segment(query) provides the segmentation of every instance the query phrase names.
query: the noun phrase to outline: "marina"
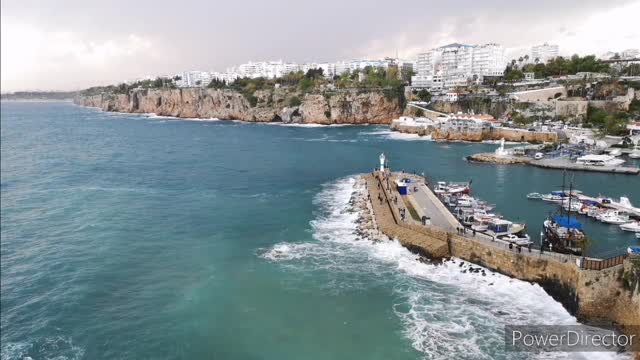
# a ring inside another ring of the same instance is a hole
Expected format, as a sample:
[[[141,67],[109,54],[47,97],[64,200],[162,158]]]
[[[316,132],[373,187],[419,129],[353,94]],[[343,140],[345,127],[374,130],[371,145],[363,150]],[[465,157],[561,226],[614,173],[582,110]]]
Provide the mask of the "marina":
[[[537,282],[568,308],[574,308],[578,316],[586,319],[600,316],[601,309],[625,308],[627,303],[607,300],[603,294],[620,293],[620,282],[612,279],[630,268],[640,252],[640,247],[634,245],[626,247],[623,252],[604,258],[585,256],[584,249],[587,237],[584,227],[571,212],[561,210],[542,221],[541,243],[537,247],[524,232],[526,224],[515,223],[495,214],[496,207],[473,195],[472,180],[466,183],[441,181],[429,181],[426,177],[411,173],[390,171],[385,154],[381,154],[379,166],[372,172],[364,176],[367,183],[368,198],[371,202],[371,215],[381,232],[396,240],[412,251],[433,260],[447,261],[451,257],[462,259],[522,280]],[[539,193],[528,198],[537,199],[549,198],[551,203],[563,204],[565,197],[569,204],[582,193],[570,184],[568,190],[563,189],[547,196]],[[623,321],[639,316],[636,305],[632,311],[626,310]],[[596,286],[592,286],[601,279],[607,279]]]
[[[475,162],[482,162],[500,164],[524,164],[549,169],[596,172],[632,175],[640,175],[640,167],[624,165],[628,162],[620,157],[623,153],[617,147],[605,154],[590,153],[590,150],[581,144],[575,145],[559,145],[556,150],[546,150],[549,146],[541,145],[533,145],[519,146],[508,149],[504,148],[504,138],[498,148],[492,153],[479,153],[468,156],[467,160]],[[629,158],[636,159],[637,149],[626,153]]]

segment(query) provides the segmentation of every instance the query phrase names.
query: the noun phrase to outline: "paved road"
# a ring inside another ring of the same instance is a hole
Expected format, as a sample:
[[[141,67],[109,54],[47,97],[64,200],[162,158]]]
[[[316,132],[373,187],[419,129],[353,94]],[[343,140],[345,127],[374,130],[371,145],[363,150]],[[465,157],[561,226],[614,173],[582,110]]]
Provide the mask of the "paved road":
[[[429,196],[427,195],[426,191],[431,191],[423,184],[419,184],[417,192],[413,192],[413,185],[411,188],[411,195],[425,214],[431,218],[432,225],[451,231],[455,231],[456,227],[456,223],[444,212],[441,204],[436,204],[434,200]]]

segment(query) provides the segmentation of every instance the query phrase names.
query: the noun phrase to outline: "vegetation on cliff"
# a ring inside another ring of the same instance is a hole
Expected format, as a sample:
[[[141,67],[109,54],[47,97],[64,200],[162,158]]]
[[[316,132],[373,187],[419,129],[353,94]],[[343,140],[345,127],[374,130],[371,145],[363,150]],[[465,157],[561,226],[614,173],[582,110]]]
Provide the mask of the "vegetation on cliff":
[[[610,71],[610,66],[596,58],[594,55],[590,55],[582,57],[578,55],[574,55],[569,58],[560,56],[552,59],[545,63],[534,62],[533,64],[522,64],[525,58],[516,59],[512,60],[505,70],[505,80],[510,82],[523,80],[525,72],[534,72],[536,78],[545,78],[550,76],[571,75],[581,72],[592,72],[601,73]]]
[[[595,128],[603,135],[624,135],[626,132],[626,126],[629,121],[630,116],[629,113],[619,111],[611,112],[590,106],[587,111],[587,116],[582,126]]]

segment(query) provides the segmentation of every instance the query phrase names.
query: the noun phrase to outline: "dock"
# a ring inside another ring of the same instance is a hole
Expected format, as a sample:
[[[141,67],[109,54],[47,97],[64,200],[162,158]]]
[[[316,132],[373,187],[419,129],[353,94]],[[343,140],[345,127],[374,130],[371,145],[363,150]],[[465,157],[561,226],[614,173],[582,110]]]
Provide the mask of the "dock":
[[[530,165],[542,168],[575,171],[585,171],[632,175],[636,175],[640,174],[640,168],[636,167],[612,166],[604,166],[582,165],[576,163],[566,158],[549,158],[537,160],[524,156],[514,156],[512,155],[498,156],[492,153],[478,153],[465,157],[468,161],[480,163],[489,163],[501,165],[522,164]]]
[[[550,169],[558,169],[576,171],[583,171],[600,172],[621,174],[636,175],[640,173],[640,168],[635,167],[613,166],[597,166],[581,165],[564,158],[558,158],[556,159],[551,159],[531,160],[528,164],[538,167]]]
[[[640,307],[626,303],[632,296],[630,291],[621,287],[620,282],[616,280],[621,272],[631,271],[632,263],[626,254],[607,259],[590,258],[520,247],[505,243],[485,234],[460,231],[461,226],[458,221],[432,190],[423,177],[401,172],[393,172],[381,166],[380,170],[363,176],[373,218],[380,232],[412,251],[433,260],[449,260],[452,256],[454,262],[470,262],[520,280],[536,282],[580,319],[591,319],[614,322],[622,326],[640,323]],[[484,272],[478,276],[486,276]],[[429,221],[425,222],[424,215]]]

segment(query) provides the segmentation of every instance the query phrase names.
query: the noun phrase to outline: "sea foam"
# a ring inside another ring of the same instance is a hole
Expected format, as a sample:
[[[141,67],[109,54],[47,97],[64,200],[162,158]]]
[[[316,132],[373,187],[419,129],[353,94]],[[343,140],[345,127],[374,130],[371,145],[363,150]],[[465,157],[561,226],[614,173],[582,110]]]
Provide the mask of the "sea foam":
[[[353,275],[342,281],[353,283],[331,284],[331,286],[350,289],[354,286],[367,286],[364,278],[386,282],[392,289],[396,301],[389,305],[403,326],[403,333],[414,349],[433,359],[463,358],[488,359],[508,356],[502,351],[504,324],[519,324],[571,325],[579,323],[561,305],[550,297],[539,285],[513,279],[459,259],[433,264],[410,252],[397,241],[373,241],[361,237],[356,230],[362,210],[353,207],[353,197],[364,192],[364,185],[353,176],[327,185],[314,199],[314,205],[319,208],[318,216],[310,222],[315,242],[299,243],[281,242],[262,252],[261,257],[298,271],[328,270]],[[552,357],[547,354],[537,354],[534,358],[555,358],[578,359],[594,358],[592,353],[553,353]],[[597,353],[597,359],[631,358],[625,354]]]

